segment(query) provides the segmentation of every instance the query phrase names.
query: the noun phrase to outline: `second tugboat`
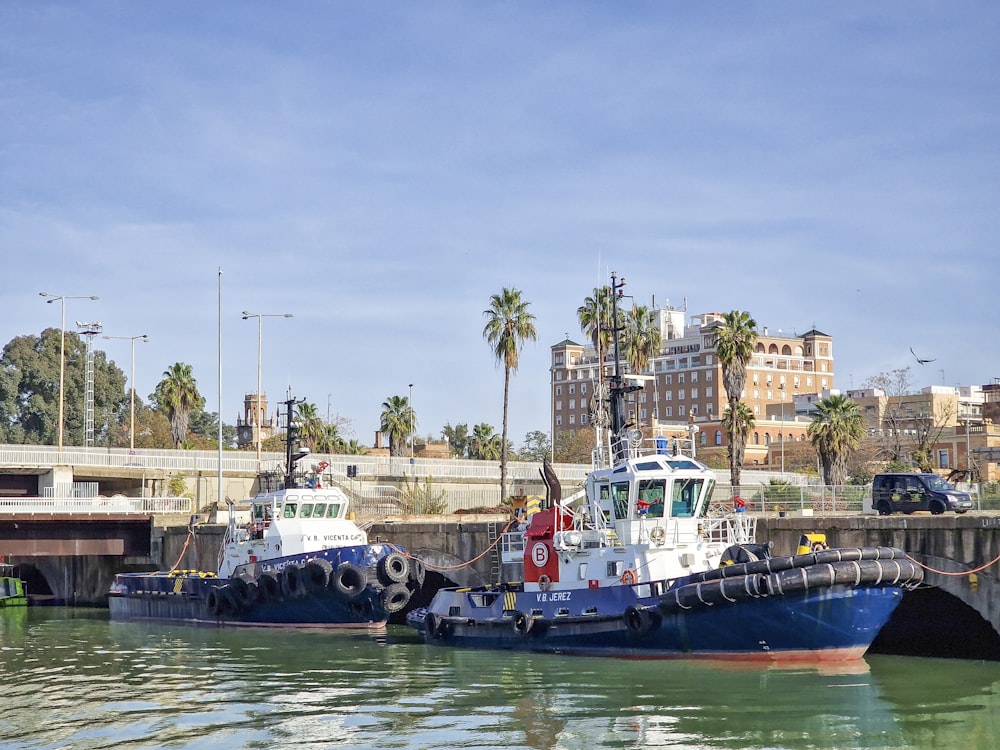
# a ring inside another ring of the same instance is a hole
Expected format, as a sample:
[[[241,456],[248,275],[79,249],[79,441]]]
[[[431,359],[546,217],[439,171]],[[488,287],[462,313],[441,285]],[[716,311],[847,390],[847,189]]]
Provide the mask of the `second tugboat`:
[[[232,512],[220,552],[217,572],[175,571],[117,574],[108,595],[111,620],[148,620],[217,625],[323,628],[383,628],[390,616],[406,609],[413,593],[424,585],[424,568],[421,560],[408,556],[400,546],[369,542],[365,531],[350,518],[348,497],[336,486],[323,487],[322,476],[313,477],[304,488],[297,485],[295,465],[309,450],[294,451],[297,436],[292,416],[293,399],[287,405],[286,474],[283,488],[258,494],[252,499],[250,524],[238,525]]]
[[[815,549],[791,556],[771,557],[769,544],[755,544],[756,518],[729,506],[731,512],[717,512],[710,507],[716,477],[708,467],[660,439],[654,449],[643,452],[642,435],[625,424],[625,396],[629,391],[620,373],[617,328],[615,332],[615,371],[609,387],[610,441],[594,458],[610,455],[612,460],[594,468],[580,493],[564,500],[554,473],[542,469],[549,490],[546,507],[527,517],[518,529],[503,535],[502,557],[508,580],[494,586],[440,589],[428,607],[412,610],[406,619],[430,644],[642,658],[694,657],[739,660],[830,661],[860,659],[899,603],[904,591],[922,582],[922,570],[900,550],[892,548]],[[612,277],[616,325],[620,284]]]

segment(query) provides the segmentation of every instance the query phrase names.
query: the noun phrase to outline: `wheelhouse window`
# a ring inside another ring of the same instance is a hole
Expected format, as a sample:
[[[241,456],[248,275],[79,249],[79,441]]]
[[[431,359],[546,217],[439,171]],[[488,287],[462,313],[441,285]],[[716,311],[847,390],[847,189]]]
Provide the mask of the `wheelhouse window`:
[[[679,479],[674,481],[672,496],[672,507],[671,514],[675,517],[692,517],[698,508],[698,502],[705,479],[693,479]]]
[[[298,504],[293,502],[286,502],[284,506],[283,513],[283,518],[295,518],[297,512]]]
[[[640,510],[645,506],[648,518],[662,518],[664,513],[665,483],[665,479],[646,479],[640,481],[638,487],[638,503]]]
[[[618,519],[626,519],[628,516],[628,508],[629,486],[629,482],[617,482],[612,485],[612,496],[615,518]]]

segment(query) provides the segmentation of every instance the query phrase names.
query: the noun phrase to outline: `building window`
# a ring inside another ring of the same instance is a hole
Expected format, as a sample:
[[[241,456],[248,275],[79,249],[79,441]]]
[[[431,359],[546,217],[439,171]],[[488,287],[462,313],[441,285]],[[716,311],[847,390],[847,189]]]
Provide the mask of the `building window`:
[[[678,400],[684,400],[685,398],[685,389],[679,389],[678,394]]]
[[[670,386],[668,385],[672,385],[672,376],[671,374],[667,374],[664,379],[665,385]]]
[[[753,444],[758,445],[760,444],[760,438],[759,433],[755,432],[754,431],[753,440]]]
[[[581,398],[580,405],[581,409],[586,409],[588,406],[587,399],[585,398]]]
[[[715,433],[715,446],[722,446],[722,431],[718,429]]]
[[[557,385],[555,388],[555,395],[557,396],[561,396],[562,394],[562,390],[561,386]]]
[[[572,415],[569,415],[569,424],[571,425],[575,425],[575,415],[570,414]]]
[[[562,424],[562,417],[560,416],[556,416],[555,422],[556,426],[561,426]]]
[[[705,394],[706,398],[712,398],[713,396],[713,387],[709,386],[705,388]]]
[[[682,384],[685,383],[685,374],[683,373],[679,373],[678,376],[678,381],[677,379],[678,384]]]
[[[557,402],[556,400],[555,408],[557,411],[561,411],[563,407],[562,401],[558,400]]]
[[[690,413],[694,415],[698,415],[699,411],[699,407],[695,404],[696,405],[692,405]]]
[[[690,383],[694,383],[698,382],[698,372],[692,372],[690,378]]]
[[[569,387],[569,394],[575,394],[575,385],[573,384],[572,383]]]
[[[571,410],[576,408],[576,399],[575,398],[569,400],[569,409],[572,409]]]
[[[669,418],[672,417],[672,407],[668,406],[669,407],[665,407],[665,417]]]
[[[691,391],[691,398],[693,399],[697,399],[698,397],[698,389],[696,388],[692,388]]]
[[[586,383],[582,383],[580,387],[580,391],[581,395],[586,395],[587,391],[587,385]]]
[[[588,422],[588,417],[586,414],[582,414],[580,418],[580,424],[585,426]]]
[[[949,455],[949,449],[938,449],[938,460],[939,468],[943,469],[950,468]]]

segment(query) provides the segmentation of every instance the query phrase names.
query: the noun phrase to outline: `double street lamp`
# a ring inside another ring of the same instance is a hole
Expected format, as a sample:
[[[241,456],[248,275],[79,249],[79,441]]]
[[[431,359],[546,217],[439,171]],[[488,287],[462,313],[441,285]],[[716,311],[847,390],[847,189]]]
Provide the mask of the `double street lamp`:
[[[129,340],[131,343],[131,368],[130,381],[131,393],[130,416],[130,451],[134,451],[135,417],[135,346],[136,339],[147,343],[149,341],[148,336],[144,334],[136,336],[103,336],[104,339]]]
[[[265,314],[242,311],[242,320],[256,318],[258,323],[257,391],[254,412],[254,423],[256,435],[256,442],[257,460],[259,466],[261,459],[261,424],[262,398],[261,394],[262,340],[262,318],[267,317],[274,317],[293,318],[291,313]]]
[[[61,305],[61,326],[60,363],[59,402],[59,411],[57,431],[58,437],[58,451],[61,452],[63,447],[64,411],[65,352],[65,301],[72,299],[87,299],[95,301],[100,298],[96,296],[76,296],[56,295],[40,291],[39,295],[46,298],[47,303],[59,301]]]

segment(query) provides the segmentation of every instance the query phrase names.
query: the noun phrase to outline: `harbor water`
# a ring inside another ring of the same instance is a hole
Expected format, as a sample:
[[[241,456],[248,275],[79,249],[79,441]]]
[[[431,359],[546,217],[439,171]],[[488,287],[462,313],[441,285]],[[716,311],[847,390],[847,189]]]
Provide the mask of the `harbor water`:
[[[391,627],[384,636],[285,631],[220,629],[110,622],[106,610],[34,607],[0,613],[0,749],[189,748],[429,748],[759,748],[763,749],[876,748],[995,750],[1000,744],[1000,663],[873,655],[848,667],[790,668],[712,664],[683,661],[636,661],[450,649],[423,645],[404,628]]]

